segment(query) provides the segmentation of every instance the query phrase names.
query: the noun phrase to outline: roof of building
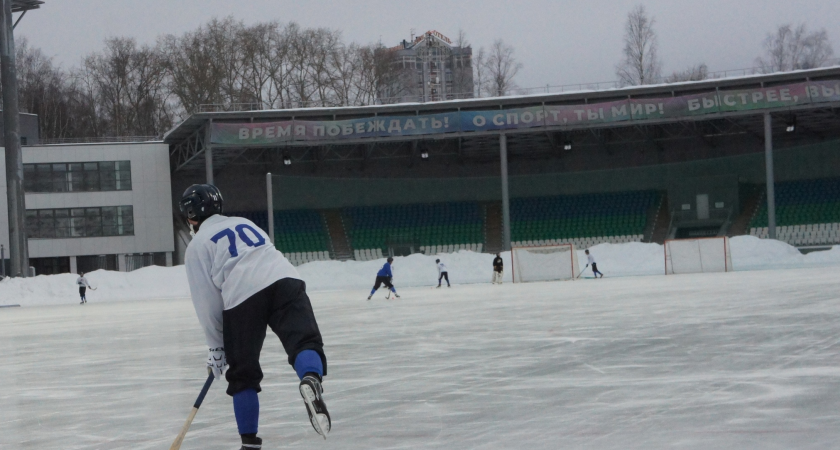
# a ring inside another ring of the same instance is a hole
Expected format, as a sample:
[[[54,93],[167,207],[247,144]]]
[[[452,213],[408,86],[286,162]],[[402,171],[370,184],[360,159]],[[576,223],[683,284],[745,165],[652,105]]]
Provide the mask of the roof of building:
[[[40,5],[44,4],[44,1],[38,0],[12,0],[12,12],[21,12],[40,8]]]
[[[463,110],[500,109],[534,106],[544,104],[564,104],[595,103],[623,99],[638,99],[658,97],[673,97],[718,89],[727,89],[767,87],[779,84],[840,78],[840,66],[835,67],[729,78],[667,84],[636,86],[615,89],[597,90],[586,90],[570,92],[440,101],[424,103],[399,103],[395,104],[341,107],[319,107],[242,111],[206,112],[194,113],[163,136],[166,143],[175,143],[187,138],[210,120],[225,122],[290,120],[295,118],[305,120],[342,120],[363,116],[428,114]]]

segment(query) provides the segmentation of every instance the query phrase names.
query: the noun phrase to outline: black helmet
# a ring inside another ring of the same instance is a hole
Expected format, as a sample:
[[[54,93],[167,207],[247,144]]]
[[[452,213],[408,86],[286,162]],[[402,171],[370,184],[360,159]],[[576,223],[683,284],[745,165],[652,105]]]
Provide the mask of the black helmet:
[[[184,193],[179,203],[180,211],[188,218],[200,222],[209,217],[215,214],[221,214],[223,211],[223,201],[221,193],[217,187],[209,184],[196,184],[189,187]]]
[[[394,259],[392,257],[388,257],[387,260],[388,264],[389,263],[393,262]]]
[[[436,263],[440,263],[440,260],[438,259],[436,259]]]

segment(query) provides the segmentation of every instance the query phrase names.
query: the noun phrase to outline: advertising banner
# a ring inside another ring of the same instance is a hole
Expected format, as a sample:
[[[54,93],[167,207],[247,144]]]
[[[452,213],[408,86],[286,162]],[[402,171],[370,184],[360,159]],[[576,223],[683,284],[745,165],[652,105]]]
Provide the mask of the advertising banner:
[[[542,106],[537,106],[528,108],[487,111],[464,111],[460,112],[460,121],[461,131],[480,131],[497,130],[518,129],[545,126],[545,112]]]
[[[373,138],[436,135],[449,133],[512,130],[540,127],[567,127],[620,122],[686,118],[700,115],[790,107],[799,105],[840,101],[840,80],[825,80],[761,88],[724,90],[674,97],[633,99],[574,105],[550,105],[511,109],[478,111],[466,111],[409,116],[383,116],[335,121],[282,121],[262,123],[227,123],[213,122],[211,126],[211,143],[221,145],[270,145],[298,141],[329,141]]]

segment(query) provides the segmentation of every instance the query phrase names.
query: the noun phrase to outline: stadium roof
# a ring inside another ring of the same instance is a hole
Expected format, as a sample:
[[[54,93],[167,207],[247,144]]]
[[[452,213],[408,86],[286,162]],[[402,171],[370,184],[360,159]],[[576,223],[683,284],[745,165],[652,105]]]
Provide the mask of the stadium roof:
[[[40,5],[44,4],[44,1],[38,0],[12,0],[12,12],[22,12],[34,9],[39,9]]]
[[[618,89],[418,103],[347,107],[195,113],[165,134],[164,141],[171,145],[172,166],[174,171],[203,169],[203,141],[209,124],[278,122],[294,120],[303,121],[336,121],[357,119],[484,111],[501,111],[518,108],[597,104],[618,101],[640,101],[673,97],[687,98],[693,95],[763,88],[824,80],[840,80],[840,66],[791,72],[648,86],[637,86]],[[702,139],[733,134],[749,134],[763,140],[763,114],[767,112],[780,117],[795,114],[804,132],[811,132],[821,137],[840,137],[840,100],[815,104],[804,104],[779,108],[755,108],[685,117],[653,117],[640,121],[586,123],[505,130],[454,132],[429,135],[370,137],[316,141],[290,141],[279,145],[227,146],[213,143],[214,164],[217,168],[242,156],[250,149],[290,149],[296,147],[374,145],[422,140],[426,141],[457,140],[459,152],[487,153],[500,133],[508,134],[509,145],[515,153],[518,144],[529,151],[538,152],[542,149],[556,149],[558,143],[571,133],[582,133],[600,140],[599,130],[608,130],[614,143],[619,143],[627,135],[634,134],[652,142],[664,135],[671,137],[676,134]]]

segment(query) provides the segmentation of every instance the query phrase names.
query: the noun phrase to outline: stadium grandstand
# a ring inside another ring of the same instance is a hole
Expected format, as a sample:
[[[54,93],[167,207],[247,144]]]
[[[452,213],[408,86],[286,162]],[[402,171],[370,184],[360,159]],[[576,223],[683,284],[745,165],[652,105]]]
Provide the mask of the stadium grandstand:
[[[840,243],[840,67],[783,73],[596,91],[343,108],[206,112],[193,114],[163,138],[170,147],[173,199],[192,183],[214,182],[226,193],[227,210],[249,218],[272,234],[275,245],[296,264],[327,259],[364,260],[385,256],[459,251],[497,252],[515,246],[571,242],[582,248],[604,242],[663,242],[670,238],[749,235],[784,240],[803,249]]]

